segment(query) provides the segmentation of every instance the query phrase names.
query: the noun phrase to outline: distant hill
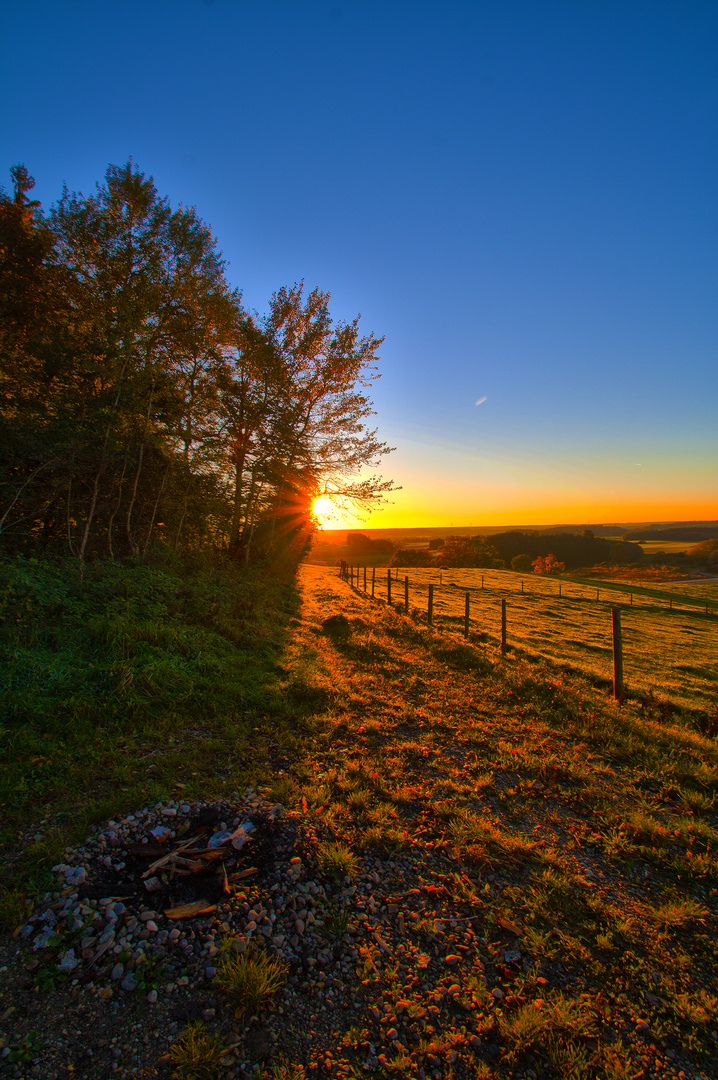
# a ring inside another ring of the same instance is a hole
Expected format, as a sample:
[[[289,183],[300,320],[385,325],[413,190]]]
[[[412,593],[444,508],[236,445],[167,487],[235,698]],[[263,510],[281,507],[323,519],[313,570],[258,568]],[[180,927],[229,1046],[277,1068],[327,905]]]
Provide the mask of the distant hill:
[[[696,541],[718,535],[718,522],[704,521],[660,522],[628,522],[603,524],[563,524],[545,527],[526,525],[483,526],[478,524],[466,526],[425,526],[398,528],[368,528],[361,526],[356,528],[324,529],[320,534],[323,542],[333,544],[345,544],[347,533],[360,532],[373,539],[383,538],[391,540],[396,546],[402,543],[408,546],[428,545],[429,539],[444,538],[451,535],[470,536],[480,535],[489,536],[509,532],[538,532],[541,536],[566,533],[579,534],[588,529],[598,537],[637,539],[648,532],[650,540],[670,539],[665,530],[690,529],[690,536],[681,533],[675,539],[692,541],[694,532],[706,528],[710,531],[696,536]]]
[[[635,529],[623,534],[622,539],[635,542],[690,541],[698,542],[708,539],[718,538],[718,522],[710,524],[682,525],[666,528],[651,527]]]

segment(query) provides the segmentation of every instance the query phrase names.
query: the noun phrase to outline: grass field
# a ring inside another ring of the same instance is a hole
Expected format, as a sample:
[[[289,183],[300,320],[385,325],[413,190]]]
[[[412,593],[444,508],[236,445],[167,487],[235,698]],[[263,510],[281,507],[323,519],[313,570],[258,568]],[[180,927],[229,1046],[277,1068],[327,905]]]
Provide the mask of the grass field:
[[[470,630],[492,648],[500,645],[502,597],[507,599],[507,641],[513,649],[608,680],[612,679],[612,639],[611,606],[621,606],[625,679],[629,692],[654,693],[681,706],[711,712],[718,706],[718,615],[715,584],[654,589],[631,585],[521,576],[511,572],[469,569],[443,570],[412,568],[406,574],[399,569],[399,581],[393,585],[392,601],[404,602],[404,576],[410,577],[409,605],[426,614],[429,584],[434,583],[434,621],[454,629],[463,626],[466,590],[471,590]],[[375,596],[386,599],[386,573],[376,576]],[[699,604],[709,604],[709,615]]]
[[[379,1079],[530,1080],[706,1080],[717,1075],[718,987],[718,743],[701,732],[696,710],[671,714],[630,699],[620,706],[592,680],[516,653],[503,660],[495,647],[500,583],[517,576],[485,572],[486,595],[473,603],[493,639],[464,641],[456,634],[457,612],[441,608],[458,589],[437,590],[437,628],[360,594],[328,568],[303,566],[296,583],[277,584],[221,567],[192,571],[95,564],[84,590],[73,584],[73,567],[5,566],[0,659],[7,669],[1,748],[4,778],[0,923],[12,932],[70,843],[82,841],[93,824],[166,798],[232,800],[249,784],[284,804],[322,845],[308,851],[312,875],[322,881],[320,851],[347,851],[355,884],[335,883],[323,930],[330,959],[295,973],[293,990],[277,994],[277,1010],[245,1021],[220,996],[207,1015],[206,1032],[253,1065],[260,1080],[375,1076]],[[167,1046],[168,1026],[139,995],[114,994],[107,1006],[86,986],[37,981],[29,948],[5,934],[0,1012],[14,1018],[3,1034],[12,1076],[41,1051],[41,1038],[26,1055],[35,1015],[97,1010],[82,1074],[100,1078],[109,1015],[119,1024],[116,1046],[126,1064],[112,1076],[168,1077],[168,1067],[149,1055],[145,1031]],[[525,593],[526,615],[547,629],[567,628],[554,581],[535,582],[536,593]],[[709,619],[645,607],[633,611],[670,627],[714,628]],[[285,1058],[254,1058],[252,1049],[263,1032],[282,1033]],[[579,635],[589,613],[608,627],[608,603],[573,599]],[[172,991],[184,1009],[214,985]],[[332,632],[326,620],[342,614],[346,632]],[[521,595],[509,597],[509,629],[517,609]],[[411,603],[422,605],[427,593],[415,589]]]

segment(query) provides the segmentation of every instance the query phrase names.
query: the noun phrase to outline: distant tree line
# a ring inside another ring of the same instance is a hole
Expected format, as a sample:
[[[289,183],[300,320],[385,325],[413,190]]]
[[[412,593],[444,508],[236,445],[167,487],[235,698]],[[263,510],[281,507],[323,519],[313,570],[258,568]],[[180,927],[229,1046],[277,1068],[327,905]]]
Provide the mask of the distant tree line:
[[[68,550],[82,563],[92,557],[142,555],[157,543],[181,550],[214,547],[242,559],[276,550],[301,550],[312,527],[311,502],[319,494],[336,496],[343,504],[369,506],[393,485],[367,472],[389,449],[366,424],[374,412],[366,391],[376,377],[380,337],[360,335],[358,321],[333,323],[328,308],[329,294],[295,285],[277,290],[264,317],[244,310],[239,293],[228,284],[214,237],[192,208],[173,209],[133,163],[108,168],[104,181],[89,197],[66,190],[47,214],[28,195],[35,183],[23,165],[12,168],[13,192],[0,191],[0,539],[7,550]]]
[[[438,550],[436,558],[423,550],[403,549],[395,552],[391,563],[396,566],[430,566],[504,569],[508,567],[526,572],[557,572],[557,564],[570,569],[607,562],[634,563],[642,560],[643,552],[637,544],[606,540],[596,536],[588,529],[581,534],[561,533],[546,535],[537,532],[510,531],[493,535],[489,538],[479,535],[471,537],[449,536]],[[554,562],[546,563],[550,556]]]
[[[381,538],[373,539],[361,533],[348,533],[346,537],[346,541],[350,557],[357,557],[370,554],[390,554],[394,551],[394,546],[390,540]]]
[[[718,538],[718,526],[714,525],[706,526],[678,526],[667,528],[652,528],[638,529],[627,532],[622,537],[623,541],[644,542],[677,541],[700,541]]]

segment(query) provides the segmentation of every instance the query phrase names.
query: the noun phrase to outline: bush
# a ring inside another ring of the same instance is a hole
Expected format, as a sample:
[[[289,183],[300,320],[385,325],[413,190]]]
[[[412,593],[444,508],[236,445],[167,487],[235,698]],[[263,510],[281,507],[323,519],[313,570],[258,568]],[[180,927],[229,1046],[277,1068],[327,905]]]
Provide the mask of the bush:
[[[532,563],[533,572],[537,574],[557,574],[562,573],[565,569],[565,563],[558,561],[552,553],[544,557],[539,556]]]
[[[520,554],[515,556],[511,560],[511,569],[518,572],[530,572],[532,568],[532,564],[530,556],[527,554]]]

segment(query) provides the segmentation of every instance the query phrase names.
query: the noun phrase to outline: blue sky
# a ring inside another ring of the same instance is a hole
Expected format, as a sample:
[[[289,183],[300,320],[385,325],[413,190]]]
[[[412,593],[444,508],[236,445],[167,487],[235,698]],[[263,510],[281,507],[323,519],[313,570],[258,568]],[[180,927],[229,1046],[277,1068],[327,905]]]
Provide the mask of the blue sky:
[[[332,312],[386,337],[375,398],[380,435],[397,449],[381,466],[403,489],[366,526],[628,521],[718,517],[718,212],[718,5],[710,2],[404,0],[291,0],[143,0],[23,0],[0,12],[0,181],[9,186],[9,166],[22,160],[37,180],[36,196],[49,205],[66,185],[88,193],[111,163],[134,159],[173,203],[193,204],[212,227],[248,306],[262,311],[275,288],[299,280],[332,292]]]

